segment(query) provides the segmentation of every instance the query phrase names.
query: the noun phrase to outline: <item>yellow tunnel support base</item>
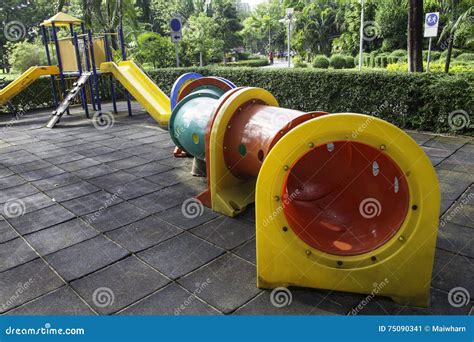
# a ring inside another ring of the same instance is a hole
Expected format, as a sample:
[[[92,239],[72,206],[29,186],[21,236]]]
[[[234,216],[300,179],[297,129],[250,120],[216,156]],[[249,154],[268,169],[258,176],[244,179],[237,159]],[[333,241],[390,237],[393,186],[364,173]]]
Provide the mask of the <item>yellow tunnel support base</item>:
[[[208,176],[210,180],[210,184],[212,207],[213,210],[222,214],[232,217],[242,212],[247,206],[255,201],[255,179],[244,180],[236,177],[231,173],[225,162],[224,155],[224,137],[229,122],[233,115],[239,115],[239,108],[248,102],[257,99],[270,106],[278,106],[277,100],[266,90],[259,88],[251,88],[249,87],[238,90],[227,99],[216,115],[210,136],[209,148],[210,172]]]
[[[429,294],[437,233],[440,202],[440,193],[436,175],[429,159],[415,141],[404,132],[393,125],[379,119],[359,114],[332,114],[313,119],[299,125],[284,136],[274,147],[265,160],[257,180],[256,199],[257,286],[263,288],[273,288],[281,286],[298,286],[392,297],[396,303],[425,307],[429,305]],[[281,203],[274,200],[275,196],[281,196],[288,168],[284,165],[293,165],[313,146],[319,146],[343,140],[363,143],[380,150],[394,161],[405,175],[408,184],[410,208],[416,203],[416,210],[409,210],[398,232],[382,246],[363,254],[347,256],[328,254],[309,246],[290,229],[282,229],[290,226],[281,207]]]

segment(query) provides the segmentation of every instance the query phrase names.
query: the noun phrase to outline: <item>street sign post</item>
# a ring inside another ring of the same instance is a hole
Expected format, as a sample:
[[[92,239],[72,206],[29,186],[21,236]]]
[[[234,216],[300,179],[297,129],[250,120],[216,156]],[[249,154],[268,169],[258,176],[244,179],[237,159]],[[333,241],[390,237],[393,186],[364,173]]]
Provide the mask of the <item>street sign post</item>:
[[[179,58],[179,47],[178,45],[182,38],[182,31],[181,33],[182,25],[182,21],[180,16],[176,14],[171,17],[170,22],[171,41],[175,44],[176,62],[178,68],[180,63]]]
[[[288,21],[288,38],[287,36],[288,42],[287,46],[288,62],[288,67],[291,67],[291,47],[290,43],[291,35],[291,22],[293,17],[294,9],[292,8],[287,8],[286,11],[286,17]]]
[[[432,39],[433,37],[437,37],[438,33],[439,19],[439,12],[431,12],[426,14],[425,18],[424,31],[424,37],[428,37],[429,39],[429,43],[427,61],[427,67],[426,71],[429,72],[429,68],[431,53]]]

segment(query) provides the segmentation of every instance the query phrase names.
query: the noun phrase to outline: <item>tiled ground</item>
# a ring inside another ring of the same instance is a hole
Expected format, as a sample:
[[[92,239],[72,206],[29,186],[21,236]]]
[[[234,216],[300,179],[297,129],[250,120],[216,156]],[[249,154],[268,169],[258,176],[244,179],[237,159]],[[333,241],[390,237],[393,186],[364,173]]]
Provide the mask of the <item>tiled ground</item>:
[[[189,172],[191,159],[172,159],[173,146],[167,132],[161,129],[134,104],[135,117],[118,114],[114,126],[100,131],[81,115],[66,117],[55,130],[43,128],[48,116],[46,112],[29,113],[17,121],[5,116],[0,118],[0,274],[0,313],[11,315],[30,314],[76,314],[166,315],[181,314],[211,315],[230,314],[347,314],[366,297],[361,295],[304,289],[291,289],[293,297],[291,305],[278,309],[270,303],[270,292],[255,288],[255,229],[253,208],[237,219],[224,218],[207,209],[196,220],[186,219],[181,212],[181,203],[204,189],[204,179],[192,177]],[[442,190],[442,215],[450,217],[449,223],[440,229],[432,285],[431,307],[427,309],[403,307],[383,298],[375,298],[359,314],[467,314],[472,311],[473,302],[459,308],[449,305],[447,293],[454,287],[463,286],[474,296],[474,205],[472,200],[474,175],[474,140],[466,138],[445,137],[419,133],[410,133],[423,147],[436,167]]]

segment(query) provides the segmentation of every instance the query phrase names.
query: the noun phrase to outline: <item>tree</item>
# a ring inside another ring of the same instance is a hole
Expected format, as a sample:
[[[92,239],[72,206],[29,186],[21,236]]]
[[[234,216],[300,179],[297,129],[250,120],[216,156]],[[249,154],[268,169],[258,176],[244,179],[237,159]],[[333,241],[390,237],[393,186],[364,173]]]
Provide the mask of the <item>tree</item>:
[[[133,52],[133,57],[136,58],[139,63],[151,63],[154,68],[161,67],[170,67],[174,65],[173,56],[173,45],[168,37],[163,37],[159,34],[154,32],[144,32],[138,36],[136,51]]]
[[[445,72],[448,73],[450,66],[452,54],[452,50],[454,46],[457,32],[462,25],[471,26],[470,28],[472,31],[472,24],[469,24],[470,18],[474,17],[474,6],[471,6],[460,13],[464,9],[460,0],[451,0],[449,6],[447,10],[449,14],[448,17],[448,21],[441,32],[440,37],[438,43],[447,40],[448,41],[446,61],[445,64]]]
[[[320,54],[330,55],[332,48],[332,41],[340,35],[336,23],[337,3],[333,0],[321,0],[316,3],[312,3],[304,7],[301,13],[296,20],[295,28],[297,31],[297,38],[295,44],[296,49],[301,53],[308,49],[313,53]]]
[[[223,43],[222,51],[224,64],[227,62],[226,56],[228,52],[242,44],[242,40],[239,34],[243,27],[239,20],[237,10],[234,1],[230,0],[216,0],[212,3],[211,12],[213,18],[219,27],[219,36]]]
[[[187,22],[187,26],[183,29],[183,41],[188,44],[188,48],[195,54],[199,54],[199,64],[202,68],[204,64],[204,60],[208,60],[216,51],[221,51],[222,49],[223,43],[221,39],[217,38],[218,26],[213,19],[209,17],[203,12],[198,15],[194,15],[189,18]]]
[[[408,47],[408,56],[409,72],[423,72],[423,62],[422,58],[423,42],[423,0],[409,0],[408,23],[408,39],[407,43]]]
[[[383,0],[378,3],[377,6],[375,19],[376,23],[380,28],[380,32],[382,37],[382,51],[391,51],[399,49],[407,49],[407,30],[408,20],[407,16],[408,6],[407,0]]]
[[[269,0],[269,1],[258,4],[249,16],[243,21],[243,29],[241,33],[244,40],[244,45],[251,50],[261,52],[267,52],[274,49],[278,50],[284,48],[285,32],[284,26],[279,21],[284,15],[278,0]]]

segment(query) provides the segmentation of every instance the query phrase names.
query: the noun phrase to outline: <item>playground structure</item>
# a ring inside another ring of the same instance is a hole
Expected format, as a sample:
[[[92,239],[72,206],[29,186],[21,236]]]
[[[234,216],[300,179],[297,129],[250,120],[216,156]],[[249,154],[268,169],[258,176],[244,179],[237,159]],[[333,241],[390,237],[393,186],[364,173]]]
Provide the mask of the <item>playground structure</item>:
[[[144,107],[156,121],[162,124],[167,124],[170,113],[170,106],[169,99],[143,71],[133,61],[127,61],[122,25],[118,26],[118,33],[103,33],[95,37],[91,30],[87,30],[82,21],[67,14],[60,12],[41,23],[41,28],[48,66],[33,66],[0,91],[0,104],[5,105],[14,97],[20,93],[41,76],[49,75],[51,79],[51,87],[53,103],[56,108],[46,126],[53,129],[64,114],[69,112],[69,106],[79,94],[86,117],[90,118],[88,102],[89,97],[92,107],[98,118],[102,115],[101,100],[99,81],[101,74],[107,74],[114,76],[109,78],[110,90],[114,113],[117,113],[116,98],[116,79],[123,85],[125,98],[127,102],[128,114],[132,116],[130,93]],[[112,42],[117,39],[120,45],[121,57],[122,61],[117,64],[113,61],[114,51]],[[58,38],[58,31],[62,26],[69,29],[69,36]],[[67,79],[75,79],[72,87],[68,90]],[[54,66],[52,55],[55,51],[56,62]]]
[[[206,163],[208,189],[197,196],[202,203],[216,211],[231,217],[240,213],[254,201],[256,206],[257,280],[259,288],[300,286],[389,296],[398,303],[419,306],[428,306],[440,202],[440,193],[436,175],[429,159],[413,139],[392,124],[367,115],[348,113],[303,112],[279,107],[276,99],[264,88],[236,87],[222,79],[189,74],[177,80],[171,94],[172,112],[169,125],[170,134],[181,154],[185,153]]]
[[[427,156],[411,137],[390,123],[367,115],[348,113],[331,114],[319,111],[307,113],[280,107],[272,94],[261,88],[237,87],[230,81],[217,77],[204,77],[196,73],[183,74],[174,84],[169,98],[137,65],[126,59],[122,28],[117,29],[123,60],[115,64],[107,33],[95,39],[79,20],[61,13],[42,23],[42,28],[49,66],[33,67],[0,92],[0,103],[5,103],[42,75],[50,75],[56,109],[47,125],[53,128],[67,110],[73,98],[80,94],[85,114],[89,117],[85,87],[89,85],[93,107],[100,115],[101,106],[98,82],[100,74],[109,74],[112,99],[116,113],[115,79],[127,90],[125,96],[131,116],[130,94],[134,97],[160,125],[166,125],[176,147],[175,156],[194,156],[196,171],[207,175],[207,189],[197,197],[202,203],[215,211],[231,217],[241,214],[253,201],[256,207],[257,285],[262,288],[300,286],[387,296],[399,303],[420,306],[428,306],[440,202],[440,191],[434,170]],[[51,65],[47,27],[51,27],[58,65]],[[71,37],[59,41],[55,26],[70,26]],[[75,77],[76,83],[68,93],[65,83],[65,76]],[[61,87],[62,102],[58,104],[55,82],[58,75]],[[73,29],[80,26],[80,35]]]

